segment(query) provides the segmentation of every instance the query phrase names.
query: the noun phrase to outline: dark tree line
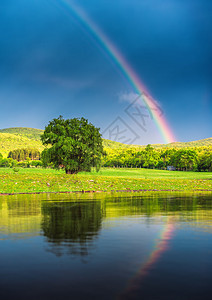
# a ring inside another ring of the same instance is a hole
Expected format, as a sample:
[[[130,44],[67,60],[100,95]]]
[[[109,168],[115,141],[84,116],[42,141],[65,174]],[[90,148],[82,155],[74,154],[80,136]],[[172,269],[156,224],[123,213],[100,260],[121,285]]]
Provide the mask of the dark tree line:
[[[123,167],[159,169],[167,169],[168,166],[172,166],[176,168],[176,170],[183,171],[212,171],[212,147],[191,148],[183,149],[177,149],[173,148],[165,149],[155,149],[149,145],[142,150],[134,148],[122,149],[116,149],[106,148],[106,154],[103,158],[102,163],[102,167]],[[4,158],[0,153],[0,167],[13,167],[17,165],[21,167],[28,167],[32,166],[36,167],[40,166],[41,167],[52,167],[52,163],[48,164],[42,160],[42,154],[40,160],[40,154],[38,150],[34,149],[19,149],[9,152],[8,158]]]
[[[35,160],[40,160],[40,152],[35,148],[23,148],[19,149],[16,149],[9,152],[8,157],[18,161],[18,162],[28,160],[26,159]]]

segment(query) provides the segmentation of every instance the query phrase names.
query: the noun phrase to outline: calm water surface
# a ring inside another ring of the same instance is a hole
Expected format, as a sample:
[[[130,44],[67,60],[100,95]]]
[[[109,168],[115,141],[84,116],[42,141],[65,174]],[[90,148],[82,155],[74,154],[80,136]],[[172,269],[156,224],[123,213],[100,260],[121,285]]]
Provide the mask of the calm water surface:
[[[155,194],[142,194],[60,195],[40,195],[4,196],[0,197],[0,299],[122,299],[212,299],[212,195],[169,195]]]

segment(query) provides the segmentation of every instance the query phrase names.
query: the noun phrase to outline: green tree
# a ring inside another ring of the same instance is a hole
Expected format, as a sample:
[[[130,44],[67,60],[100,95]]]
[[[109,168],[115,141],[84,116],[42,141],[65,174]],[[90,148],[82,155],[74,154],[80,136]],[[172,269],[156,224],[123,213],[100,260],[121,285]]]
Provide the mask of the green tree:
[[[81,171],[91,171],[92,166],[96,167],[97,171],[100,168],[101,158],[104,153],[103,148],[101,135],[99,132],[99,128],[95,127],[84,118],[79,119],[77,118],[64,120],[62,116],[58,116],[60,117],[49,122],[48,126],[46,127],[43,135],[41,135],[41,139],[43,144],[50,147],[45,149],[42,154],[44,165],[47,163],[52,163],[55,168],[64,168],[67,174],[77,173]]]
[[[199,156],[198,165],[198,170],[200,171],[204,170],[202,171],[212,171],[212,152],[210,151],[205,151],[204,153]]]
[[[145,149],[142,154],[143,166],[143,167],[148,168],[155,168],[155,167],[158,163],[159,159],[159,155],[149,143],[145,148]]]
[[[196,151],[188,149],[183,149],[175,152],[170,161],[170,163],[174,166],[179,170],[187,170],[185,171],[194,170],[195,172],[197,165],[197,155]]]

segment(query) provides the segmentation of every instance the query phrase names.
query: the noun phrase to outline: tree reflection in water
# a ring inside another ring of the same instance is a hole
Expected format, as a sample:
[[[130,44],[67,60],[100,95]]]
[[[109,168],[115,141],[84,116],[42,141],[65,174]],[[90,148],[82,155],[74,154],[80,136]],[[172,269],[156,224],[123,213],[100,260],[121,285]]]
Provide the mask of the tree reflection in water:
[[[71,203],[65,202],[42,202],[42,222],[41,227],[43,231],[43,235],[47,238],[48,244],[48,250],[58,256],[65,254],[77,255],[84,256],[88,255],[89,251],[94,248],[94,240],[98,235],[99,230],[100,232],[103,215],[101,201],[89,202],[89,204],[84,202]]]

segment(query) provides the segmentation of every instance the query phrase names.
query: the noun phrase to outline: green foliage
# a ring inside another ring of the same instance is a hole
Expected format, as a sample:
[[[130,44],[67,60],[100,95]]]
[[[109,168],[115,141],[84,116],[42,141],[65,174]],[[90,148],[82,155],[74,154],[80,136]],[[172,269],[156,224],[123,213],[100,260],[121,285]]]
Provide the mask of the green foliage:
[[[0,129],[0,151],[5,158],[7,156],[9,151],[19,148],[36,148],[41,152],[44,148],[40,140],[40,137],[44,130],[22,127],[16,127],[14,128]],[[189,142],[178,142],[167,144],[157,144],[151,146],[155,149],[176,149],[208,147],[212,147],[212,138]],[[104,149],[111,149],[126,150],[130,148],[136,149],[138,151],[144,150],[145,146],[132,145],[127,145],[117,142],[103,139],[103,145]]]
[[[61,115],[60,117],[49,122],[48,126],[45,129],[44,134],[40,137],[44,145],[50,145],[51,147],[44,150],[42,154],[42,158],[45,165],[48,163],[52,163],[55,168],[64,168],[67,174],[77,173],[81,171],[91,171],[91,167],[94,166],[99,169],[103,153],[103,148],[101,135],[99,132],[99,128],[95,127],[84,118],[78,119],[77,118],[64,120]]]
[[[2,158],[4,159],[0,159],[0,167],[3,168],[22,168],[39,167],[43,167],[43,165],[41,161],[39,160],[34,160],[26,159],[28,160],[18,162],[18,161],[11,158]]]
[[[151,146],[150,152],[146,146],[131,145],[127,145],[113,141],[107,140],[103,140],[103,147],[107,154],[103,160],[103,166],[132,167],[140,167],[151,168],[166,169],[167,166],[174,165],[179,170],[185,170],[210,171],[212,168],[212,160],[211,156],[212,150],[212,138],[183,143],[176,143],[152,145]],[[40,135],[45,131],[31,128],[23,128],[9,128],[0,130],[0,151],[3,155],[3,158],[7,157],[9,152],[17,149],[36,148],[41,152],[44,148],[40,140]],[[49,161],[44,158],[45,154],[43,151],[42,158],[43,163],[46,167]],[[195,151],[196,155],[183,152],[177,152],[181,150],[190,151]],[[7,165],[6,161],[3,163]],[[26,166],[25,162],[23,165]]]
[[[149,145],[147,145],[145,149],[139,150],[134,148],[122,149],[106,149],[106,155],[103,161],[103,166],[108,167],[130,167],[151,168],[166,169],[168,165],[174,166],[177,170],[182,171],[211,171],[212,167],[212,147],[193,148],[183,149],[156,149]]]
[[[28,148],[25,149],[23,148],[19,149],[16,149],[9,152],[8,157],[18,161],[23,161],[28,159],[35,160],[39,160],[40,158],[40,152],[37,150],[39,149],[33,148],[32,149]]]
[[[201,171],[210,171],[211,173],[212,169],[212,151],[207,151],[207,150],[203,152],[202,152],[199,157],[198,170]]]
[[[10,167],[10,163],[8,159],[1,159],[0,162],[0,167]]]
[[[42,167],[43,165],[41,161],[39,160],[33,160],[32,162],[31,160],[30,166],[37,167],[35,168],[39,167]]]
[[[195,171],[197,168],[197,152],[193,150],[182,150],[184,149],[176,151],[170,158],[170,161],[171,165],[175,166],[178,170],[191,170]]]

